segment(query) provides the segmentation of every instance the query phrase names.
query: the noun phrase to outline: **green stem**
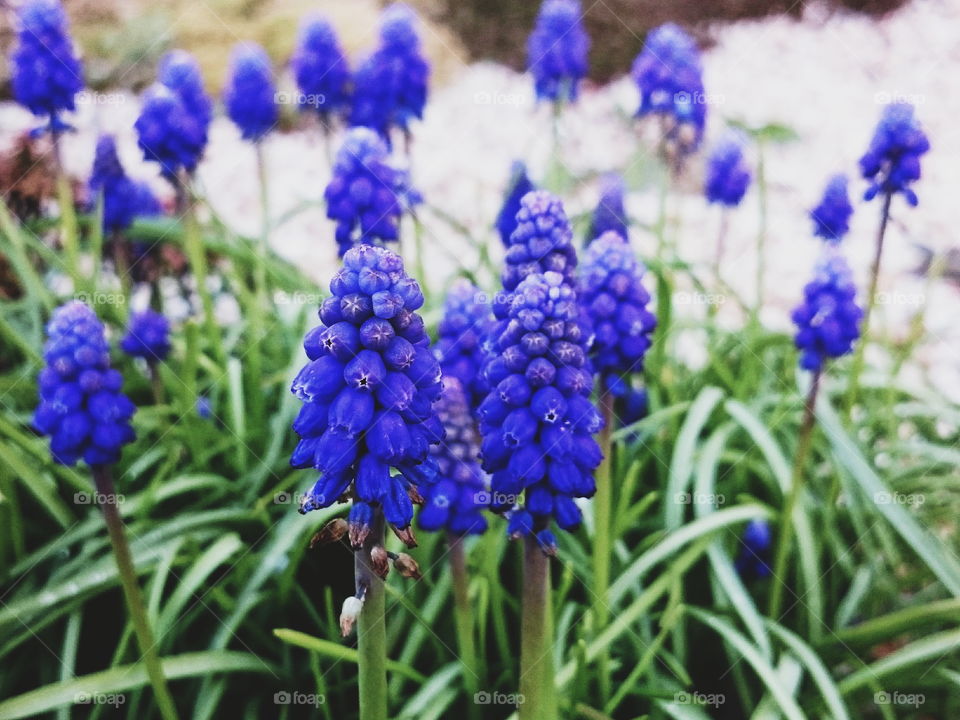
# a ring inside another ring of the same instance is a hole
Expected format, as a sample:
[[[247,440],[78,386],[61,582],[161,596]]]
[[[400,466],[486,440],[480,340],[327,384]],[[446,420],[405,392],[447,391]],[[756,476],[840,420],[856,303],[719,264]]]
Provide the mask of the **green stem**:
[[[869,338],[870,322],[876,300],[881,260],[886,230],[889,219],[892,197],[892,193],[888,192],[884,194],[881,210],[881,219],[878,231],[865,308],[861,328],[861,338],[857,346],[851,371],[847,402],[848,411],[852,410],[856,402],[859,389],[860,376],[864,366],[866,346]]]
[[[460,660],[463,668],[462,675],[465,690],[468,696],[469,708],[468,716],[473,720],[480,720],[480,708],[473,700],[479,689],[480,674],[478,670],[474,633],[473,612],[469,597],[469,576],[466,565],[466,556],[462,536],[450,534],[448,538],[454,597],[454,610]]]
[[[165,389],[160,377],[156,360],[148,360],[148,368],[155,405],[165,405],[166,399]]]
[[[123,591],[131,622],[139,644],[147,674],[153,687],[158,708],[164,720],[178,720],[178,714],[164,676],[155,640],[149,622],[130,549],[116,501],[117,497],[109,465],[93,465],[92,472],[95,486],[100,500],[99,505],[103,513],[114,554]]]
[[[810,450],[815,419],[815,405],[823,371],[818,370],[814,374],[805,402],[803,418],[793,468],[790,486],[780,518],[781,526],[773,570],[768,616],[775,621],[779,621],[784,589],[786,585],[787,563],[793,531],[793,516],[802,490],[804,465]]]
[[[86,290],[86,285],[80,274],[79,251],[79,230],[74,205],[74,201],[68,178],[62,166],[62,158],[59,132],[53,131],[52,136],[53,153],[56,175],[57,192],[61,216],[61,238],[68,272],[72,278],[75,294]]]
[[[607,601],[610,573],[610,563],[612,551],[612,521],[611,517],[612,501],[611,469],[612,465],[612,452],[613,394],[601,388],[599,405],[604,424],[597,439],[604,457],[596,473],[596,492],[593,499],[594,515],[593,572],[593,614],[595,626],[594,630],[597,635],[606,627],[609,616]],[[609,670],[609,652],[605,648],[598,658],[598,678],[600,693],[598,700],[602,704],[610,697],[611,685]]]
[[[261,348],[267,346],[263,343],[265,332],[264,310],[268,300],[267,275],[266,270],[269,254],[269,232],[270,228],[268,190],[266,166],[262,142],[255,142],[255,148],[260,194],[262,221],[259,248],[259,259],[254,262],[254,278],[255,290],[252,304],[249,345],[243,357],[249,358],[250,372],[250,384],[253,389],[250,401],[253,419],[263,418],[265,404],[264,391],[262,386],[263,372],[263,362]]]
[[[757,235],[757,246],[756,250],[757,258],[756,291],[757,302],[753,313],[755,321],[759,324],[759,314],[763,304],[763,285],[766,268],[765,248],[768,222],[768,209],[765,152],[763,140],[759,140],[758,145],[757,181],[759,192],[759,227]]]
[[[556,720],[557,712],[554,688],[553,655],[551,620],[549,559],[541,550],[534,536],[529,535],[524,538],[524,557],[522,591],[521,648],[519,692],[524,697],[519,709],[519,720]]]
[[[361,548],[355,552],[355,577],[357,594],[365,599],[358,621],[359,685],[359,720],[387,720],[386,636],[385,617],[385,592],[383,582],[373,569],[370,554],[373,547],[384,543],[384,521],[382,511],[377,508],[370,532]]]

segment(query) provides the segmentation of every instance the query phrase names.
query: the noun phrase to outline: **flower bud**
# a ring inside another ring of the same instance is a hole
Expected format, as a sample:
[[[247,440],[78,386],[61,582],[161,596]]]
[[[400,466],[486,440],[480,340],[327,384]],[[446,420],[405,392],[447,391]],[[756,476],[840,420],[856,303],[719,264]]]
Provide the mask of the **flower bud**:
[[[422,577],[418,564],[413,557],[405,553],[399,553],[394,560],[394,566],[404,578],[412,578],[419,581]]]
[[[386,579],[389,570],[388,553],[382,545],[376,545],[371,549],[370,554],[371,567],[376,574],[382,579]]]
[[[324,545],[341,540],[348,531],[348,522],[343,518],[335,518],[329,522],[318,532],[312,537],[309,546],[311,550],[317,545]]]
[[[358,597],[350,596],[344,600],[339,621],[341,630],[341,634],[344,638],[350,634],[357,619],[363,608],[364,601]]]

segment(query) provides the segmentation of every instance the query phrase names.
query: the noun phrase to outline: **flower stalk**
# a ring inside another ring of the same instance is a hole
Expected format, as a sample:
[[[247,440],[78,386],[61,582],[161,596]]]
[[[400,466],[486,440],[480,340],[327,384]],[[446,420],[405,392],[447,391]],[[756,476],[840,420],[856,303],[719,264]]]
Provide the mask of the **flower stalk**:
[[[469,596],[469,575],[467,570],[464,537],[449,532],[448,540],[454,599],[454,612],[463,682],[468,698],[472,700],[478,691],[480,677],[475,644],[473,614]],[[473,720],[480,720],[480,707],[475,703],[470,703],[469,717]]]
[[[359,700],[360,720],[387,720],[386,636],[385,617],[385,590],[383,581],[376,571],[371,552],[375,547],[382,547],[384,540],[384,517],[381,509],[375,508],[370,531],[359,550],[355,551],[355,577],[357,597],[363,598],[363,607],[358,619],[359,687]]]
[[[595,633],[599,634],[606,626],[609,615],[607,603],[607,595],[610,573],[610,560],[612,552],[611,524],[612,494],[611,476],[612,460],[612,449],[613,395],[608,391],[602,390],[599,401],[599,407],[603,422],[603,426],[599,433],[598,442],[604,457],[596,473],[596,493],[593,499],[594,512],[593,593],[593,615],[595,626]],[[600,699],[605,700],[610,696],[609,653],[606,648],[598,657],[598,675],[600,690]]]
[[[106,498],[104,502],[99,503],[106,523],[130,619],[141,650],[148,677],[153,688],[158,708],[164,720],[177,720],[178,716],[174,702],[166,682],[153,633],[150,626],[125,530],[118,509],[110,465],[94,465],[91,469],[98,497]]]
[[[551,618],[549,558],[541,549],[535,537],[528,535],[524,537],[524,551],[521,632],[521,657],[519,691],[523,698],[518,714],[519,720],[556,720],[557,712],[554,688],[553,655]]]

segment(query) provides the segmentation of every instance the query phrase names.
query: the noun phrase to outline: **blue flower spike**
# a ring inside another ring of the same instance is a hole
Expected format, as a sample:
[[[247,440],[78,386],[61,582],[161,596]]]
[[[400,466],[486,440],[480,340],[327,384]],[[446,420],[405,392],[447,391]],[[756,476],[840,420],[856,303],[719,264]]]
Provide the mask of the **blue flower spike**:
[[[771,565],[773,550],[773,536],[769,523],[761,519],[755,519],[748,523],[740,540],[741,546],[735,561],[735,567],[741,577],[745,579],[763,579],[769,577],[772,572]]]
[[[849,231],[849,221],[854,209],[849,201],[847,176],[838,174],[829,179],[820,203],[810,211],[810,216],[814,223],[814,235],[837,245]]]
[[[136,217],[143,214],[141,210],[142,200],[137,184],[128,177],[121,164],[117,152],[115,140],[112,135],[102,135],[97,142],[91,176],[88,185],[90,192],[92,208],[96,206],[102,196],[103,210],[102,225],[104,233],[108,234],[122,231],[128,228]]]
[[[325,191],[328,218],[336,221],[336,238],[341,258],[351,246],[358,244],[373,244],[399,240],[399,227],[402,214],[420,201],[418,193],[410,186],[408,174],[389,165],[387,147],[381,138],[371,128],[350,128],[336,157],[332,177]]]
[[[625,206],[625,187],[623,179],[614,172],[604,176],[601,182],[600,197],[593,214],[591,227],[587,238],[589,242],[609,231],[615,232],[626,240],[628,236],[628,221]]]
[[[744,137],[738,133],[731,132],[722,138],[712,150],[707,160],[706,177],[704,188],[704,193],[708,201],[727,207],[735,207],[740,204],[751,182],[751,173],[744,156]]]
[[[381,21],[379,47],[356,68],[354,76],[354,98],[350,121],[351,125],[369,127],[377,131],[389,146],[391,129],[398,128],[409,138],[409,126],[412,120],[422,118],[426,100],[430,66],[422,54],[416,14],[405,3],[394,3],[384,10]]]
[[[165,360],[171,350],[169,320],[162,314],[149,309],[131,315],[126,335],[121,340],[120,345],[122,350],[129,356],[143,358],[150,363],[154,363]]]
[[[856,290],[848,264],[837,248],[826,244],[816,267],[815,277],[804,287],[804,301],[792,312],[792,319],[797,328],[795,339],[796,347],[801,351],[800,364],[802,368],[812,372],[821,372],[827,359],[840,357],[851,352],[854,344],[860,335],[860,322],[864,314],[856,301]]]
[[[69,21],[59,0],[28,0],[17,10],[17,45],[11,57],[12,89],[15,99],[35,116],[48,118],[48,128],[55,134],[68,128],[59,118],[60,113],[75,110],[75,97],[83,86],[82,67],[69,32]]]
[[[334,29],[326,19],[316,14],[311,14],[304,19],[300,27],[296,49],[290,61],[299,92],[298,104],[302,110],[312,110],[319,114],[324,121],[324,127],[328,126],[332,116],[345,113],[349,110],[350,98],[350,68]]]
[[[513,162],[508,186],[504,197],[503,204],[498,214],[495,225],[505,248],[510,245],[510,237],[516,227],[516,216],[520,209],[520,200],[530,192],[537,189],[529,178],[525,164],[518,160]]]
[[[534,28],[528,39],[527,49],[529,69],[534,77],[537,99],[557,103],[565,101],[576,102],[580,81],[587,75],[590,40],[583,26],[583,11],[579,0],[544,0]]]
[[[140,113],[134,125],[138,138],[138,144],[146,160],[156,162],[160,165],[162,175],[174,184],[182,171],[192,173],[196,168],[202,155],[206,139],[206,133],[192,114],[188,113],[179,95],[165,85],[157,83],[151,86],[143,95]]]
[[[224,92],[224,102],[228,115],[240,131],[243,139],[253,142],[260,142],[266,134],[275,127],[278,117],[275,89],[270,61],[265,51],[258,45],[250,43],[240,43],[234,48],[231,58],[230,74]]]
[[[467,280],[461,278],[452,285],[445,300],[443,316],[438,325],[435,351],[444,377],[457,379],[471,407],[476,407],[485,397],[488,389],[484,381],[482,371],[485,359],[484,343],[494,321],[488,296]]]
[[[44,349],[45,365],[38,377],[39,403],[33,417],[33,427],[41,434],[50,437],[50,452],[55,462],[73,467],[81,458],[90,466],[107,465],[118,461],[123,446],[136,438],[129,422],[137,408],[121,391],[123,380],[119,372],[110,367],[109,350],[103,325],[89,306],[78,300],[73,300],[55,310],[46,328],[47,340]]]
[[[693,39],[677,25],[669,23],[652,30],[647,37],[642,51],[634,61],[632,75],[642,96],[636,116],[658,115],[666,121],[665,140],[674,144],[680,157],[696,150],[702,141],[706,119],[706,99],[702,78],[702,65],[699,51]]]
[[[871,200],[879,194],[888,195],[902,194],[911,206],[918,205],[918,197],[910,185],[921,177],[920,157],[930,149],[930,143],[915,115],[914,106],[902,102],[886,105],[868,149],[859,162],[862,175],[870,184],[864,195],[865,200]]]
[[[463,385],[456,377],[444,377],[442,394],[435,407],[445,430],[445,438],[437,446],[431,446],[431,457],[437,462],[437,473],[426,478],[419,488],[423,496],[423,506],[418,517],[420,527],[428,531],[445,530],[455,536],[482,534],[488,526],[482,512],[489,504],[490,495],[486,488],[485,477],[479,462],[479,437]]]
[[[422,317],[416,312],[424,303],[419,284],[404,272],[402,258],[387,249],[361,244],[346,251],[341,268],[330,282],[330,295],[320,307],[321,325],[308,332],[303,344],[309,361],[292,383],[292,393],[304,403],[292,427],[301,438],[290,460],[293,467],[316,469],[321,475],[301,502],[301,513],[329,506],[343,499],[354,499],[349,515],[350,539],[354,548],[364,545],[376,512],[380,512],[405,544],[416,544],[409,526],[413,516],[412,499],[421,497],[417,489],[436,474],[436,461],[429,459],[430,446],[443,439],[443,426],[433,406],[441,393],[440,368],[431,350]]]

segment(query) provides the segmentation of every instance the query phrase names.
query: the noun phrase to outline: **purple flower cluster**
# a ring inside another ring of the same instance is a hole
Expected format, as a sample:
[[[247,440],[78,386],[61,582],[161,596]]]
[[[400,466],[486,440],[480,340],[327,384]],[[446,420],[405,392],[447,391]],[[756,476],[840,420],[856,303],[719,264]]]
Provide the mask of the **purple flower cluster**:
[[[90,465],[114,463],[119,459],[121,448],[135,438],[130,422],[136,408],[121,391],[122,379],[120,373],[110,367],[109,348],[104,333],[104,327],[90,307],[76,299],[56,309],[47,327],[48,339],[44,348],[45,365],[38,377],[40,401],[33,418],[33,426],[39,432],[50,437],[51,455],[57,463],[73,466],[81,457]]]
[[[429,448],[443,437],[443,427],[432,406],[441,393],[439,366],[431,351],[421,316],[416,311],[424,302],[418,282],[405,274],[401,257],[383,248],[363,245],[352,248],[344,255],[343,265],[330,282],[331,295],[320,306],[321,324],[306,335],[304,345],[309,361],[293,381],[292,391],[304,404],[292,427],[301,438],[290,461],[295,468],[314,467],[321,475],[301,503],[301,512],[326,507],[347,496],[355,499],[349,515],[352,538],[358,546],[369,531],[376,507],[382,507],[386,521],[402,533],[409,525],[413,515],[411,495],[436,469],[428,460]]]
[[[383,12],[380,33],[380,45],[357,69],[354,76],[354,101],[350,121],[352,125],[374,128],[389,144],[390,129],[396,127],[406,132],[411,120],[421,118],[426,100],[429,65],[422,55],[416,25],[416,14],[404,3],[394,3]]]
[[[398,240],[400,219],[404,209],[419,201],[419,195],[410,187],[408,173],[392,168],[388,162],[388,151],[382,139],[372,129],[360,127],[350,129],[343,144],[336,157],[331,180],[326,188],[324,196],[327,204],[327,217],[337,222],[336,237],[341,257],[353,245]]]
[[[445,431],[445,439],[439,444],[431,447],[431,455],[437,464],[437,473],[423,481],[419,487],[425,501],[418,517],[419,526],[428,531],[446,530],[455,535],[480,534],[486,530],[487,523],[482,513],[489,501],[479,460],[479,438],[463,386],[456,377],[444,377],[442,394],[435,407]]]
[[[350,70],[334,29],[328,21],[318,15],[309,15],[301,25],[295,53],[290,61],[300,94],[299,103],[301,109],[312,109],[328,120],[332,114],[345,112],[349,108],[350,98],[349,86]]]
[[[820,203],[810,211],[810,216],[814,222],[814,231],[815,235],[833,243],[839,243],[849,230],[849,221],[853,211],[849,198],[847,189],[848,183],[846,176],[842,174],[838,174],[829,179]]]
[[[749,186],[751,179],[751,173],[744,158],[742,138],[738,134],[730,133],[717,144],[708,157],[704,193],[710,203],[717,203],[729,207],[734,207],[740,204]]]
[[[110,135],[102,135],[97,142],[91,176],[88,183],[93,205],[97,203],[102,195],[103,209],[102,227],[105,233],[121,231],[129,227],[137,215],[141,213],[141,201],[139,188],[126,174],[119,160],[114,137]]]
[[[496,218],[495,225],[504,246],[510,246],[510,237],[516,227],[516,216],[520,209],[520,201],[526,194],[535,190],[535,186],[528,177],[525,164],[519,160],[513,162],[509,182],[502,206]]]
[[[240,130],[244,140],[259,141],[276,125],[278,117],[276,102],[276,94],[269,57],[262,47],[254,44],[242,43],[235,47],[232,55],[230,73],[224,92],[224,103],[229,117]]]
[[[587,73],[590,42],[582,23],[583,12],[579,0],[544,0],[534,28],[528,40],[528,68],[534,76],[537,99],[559,102],[565,99],[572,102],[577,99],[579,83]]]
[[[886,106],[867,151],[859,161],[862,176],[871,183],[864,196],[869,201],[879,193],[890,194],[902,193],[910,205],[916,206],[919,200],[910,185],[921,177],[920,157],[930,149],[929,142],[914,114],[914,107],[908,103],[893,103]]]
[[[748,579],[762,579],[768,577],[772,572],[770,566],[773,550],[773,538],[769,524],[764,520],[756,519],[748,523],[741,538],[742,546],[737,556],[735,564],[737,570],[741,577]]]
[[[573,498],[591,496],[595,490],[593,472],[601,460],[601,450],[591,435],[601,429],[601,417],[589,398],[594,383],[587,361],[586,339],[581,330],[576,292],[565,276],[556,271],[528,275],[510,295],[507,321],[499,326],[492,339],[492,358],[484,370],[492,391],[478,409],[481,428],[483,468],[491,474],[492,509],[501,511],[516,507],[510,516],[509,531],[513,536],[536,533],[542,549],[554,552],[556,543],[548,525],[553,518],[561,529],[572,530],[579,524],[582,515]]]
[[[609,231],[615,232],[626,240],[628,236],[628,222],[624,202],[624,195],[625,189],[623,179],[617,174],[608,174],[602,179],[600,197],[593,214],[591,227],[588,236],[588,242],[594,240]]]
[[[143,358],[150,362],[161,361],[165,359],[169,353],[171,347],[169,338],[170,328],[169,321],[164,315],[148,309],[131,315],[126,335],[121,339],[120,344],[121,349],[130,356]]]
[[[795,343],[801,353],[800,366],[814,373],[820,371],[828,358],[836,358],[851,352],[853,344],[860,336],[859,324],[863,314],[856,302],[856,289],[846,260],[835,248],[827,246],[818,262],[814,279],[804,287],[804,301],[792,312],[792,318],[797,328]]]
[[[444,377],[458,379],[472,407],[476,407],[484,398],[488,389],[482,375],[482,369],[486,354],[483,344],[490,330],[493,319],[488,299],[468,280],[460,280],[450,288],[445,301],[443,316],[438,326],[435,350]]]
[[[83,88],[82,69],[69,34],[68,19],[59,0],[28,0],[18,11],[17,45],[11,57],[13,94],[17,101],[37,116],[47,116],[54,131],[64,129],[57,117],[60,112],[75,110],[75,95]]]

